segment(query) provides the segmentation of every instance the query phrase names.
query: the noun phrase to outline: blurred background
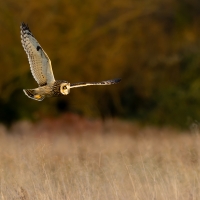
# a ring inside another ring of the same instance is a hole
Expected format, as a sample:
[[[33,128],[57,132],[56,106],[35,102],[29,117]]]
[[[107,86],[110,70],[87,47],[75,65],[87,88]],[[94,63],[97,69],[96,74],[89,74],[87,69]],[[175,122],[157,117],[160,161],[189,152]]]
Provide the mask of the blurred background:
[[[178,200],[200,199],[200,90],[200,0],[194,0],[95,0],[44,0],[40,1],[22,0],[0,0],[0,7],[0,161],[0,189],[1,199],[24,199],[28,200],[43,199],[47,200],[58,199],[82,200],[97,199],[101,200],[141,199]],[[59,80],[66,80],[72,83],[86,81],[99,81],[122,77],[122,82],[116,85],[87,87],[72,89],[69,95],[59,98],[47,98],[41,102],[29,99],[23,92],[24,88],[34,88],[38,86],[31,74],[27,56],[21,44],[20,33],[20,22],[26,22],[35,37],[51,59],[55,78]]]
[[[199,121],[200,117],[200,76],[200,0],[182,0],[178,1],[166,0],[161,1],[155,0],[144,0],[140,1],[126,0],[97,1],[89,0],[54,0],[32,1],[22,0],[18,1],[10,0],[0,1],[0,31],[1,35],[0,50],[0,122],[8,125],[23,119],[37,121],[41,119],[60,116],[66,113],[74,113],[87,118],[100,118],[104,120],[108,118],[119,118],[144,123],[159,125],[168,125],[176,127],[187,128],[195,121]],[[31,74],[27,57],[22,47],[20,39],[20,22],[27,22],[33,34],[51,59],[54,72],[56,79],[67,80],[71,83],[83,81],[98,81],[116,78],[122,78],[121,83],[111,86],[88,87],[71,90],[70,95],[60,98],[50,98],[40,102],[29,99],[24,95],[22,88],[35,88],[37,85]]]

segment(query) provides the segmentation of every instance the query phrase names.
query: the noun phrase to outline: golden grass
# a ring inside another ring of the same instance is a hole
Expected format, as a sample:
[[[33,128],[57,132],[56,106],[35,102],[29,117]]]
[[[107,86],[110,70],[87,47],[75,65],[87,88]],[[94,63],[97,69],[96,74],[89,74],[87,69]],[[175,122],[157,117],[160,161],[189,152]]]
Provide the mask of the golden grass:
[[[118,121],[108,121],[103,127],[96,122],[96,132],[91,127],[78,132],[75,128],[58,134],[55,129],[53,135],[51,130],[44,133],[41,128],[41,124],[32,125],[28,123],[20,123],[16,125],[9,131],[5,130],[4,127],[0,127],[0,199],[4,200],[17,199],[25,200],[29,199],[40,200],[46,199],[91,200],[130,200],[135,199],[142,200],[153,199],[151,200],[200,199],[200,167],[199,163],[200,147],[200,137],[198,133],[182,133],[168,129],[159,129],[148,127],[139,128],[138,126]],[[22,131],[24,134],[17,134]]]

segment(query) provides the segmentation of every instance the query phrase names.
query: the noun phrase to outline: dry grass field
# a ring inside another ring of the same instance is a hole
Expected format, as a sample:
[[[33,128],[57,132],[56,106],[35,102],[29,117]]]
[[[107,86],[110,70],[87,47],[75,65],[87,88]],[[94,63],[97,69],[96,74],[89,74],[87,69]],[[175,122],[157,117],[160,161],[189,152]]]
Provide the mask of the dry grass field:
[[[67,120],[66,116],[61,121],[47,120],[40,123],[33,124],[26,122],[20,122],[13,125],[9,131],[0,125],[0,199],[5,200],[17,199],[24,200],[60,200],[64,199],[69,200],[143,200],[187,200],[200,199],[200,136],[197,129],[188,133],[183,133],[167,128],[140,127],[136,125],[116,120],[103,123],[98,121],[91,121],[79,118],[75,116]]]

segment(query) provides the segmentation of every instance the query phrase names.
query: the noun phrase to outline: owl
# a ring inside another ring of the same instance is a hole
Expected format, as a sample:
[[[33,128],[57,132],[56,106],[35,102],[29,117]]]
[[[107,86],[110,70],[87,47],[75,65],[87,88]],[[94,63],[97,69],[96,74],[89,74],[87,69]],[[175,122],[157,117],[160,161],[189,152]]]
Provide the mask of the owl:
[[[72,88],[88,86],[95,85],[108,85],[115,84],[121,81],[121,79],[116,79],[98,82],[90,82],[68,83],[67,81],[63,80],[55,80],[52,68],[51,62],[48,56],[33,35],[30,30],[28,26],[24,23],[22,23],[20,27],[21,31],[21,39],[22,45],[28,57],[28,61],[29,61],[31,71],[33,76],[37,83],[40,86],[34,89],[25,89],[23,90],[26,95],[30,98],[38,101],[42,101],[45,97],[56,97],[60,96],[67,95],[70,93],[70,89]]]

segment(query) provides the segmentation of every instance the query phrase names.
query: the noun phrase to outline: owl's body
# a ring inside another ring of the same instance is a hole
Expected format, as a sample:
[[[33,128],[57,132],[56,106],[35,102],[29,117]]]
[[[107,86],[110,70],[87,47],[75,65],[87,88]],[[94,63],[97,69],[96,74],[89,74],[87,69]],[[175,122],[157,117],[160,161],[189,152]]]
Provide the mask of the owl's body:
[[[83,82],[71,84],[64,80],[55,80],[53,73],[53,72],[50,59],[37,41],[26,24],[22,23],[20,29],[21,27],[21,39],[22,45],[26,53],[27,53],[30,66],[32,74],[39,86],[38,88],[32,89],[25,89],[23,90],[26,95],[30,98],[34,99],[35,100],[41,101],[46,97],[56,97],[66,95],[70,93],[71,88],[87,86],[92,85],[109,85],[118,83],[122,79],[116,79],[98,82]]]
[[[33,89],[24,89],[25,94],[29,97],[35,100],[41,101],[46,97],[57,97],[69,94],[70,92],[70,85],[67,81],[61,80],[56,80],[53,84],[45,85],[46,86],[41,86],[37,88]],[[64,85],[62,86],[67,88],[61,88],[61,84]],[[64,92],[61,90],[64,90],[66,94],[61,93]]]

